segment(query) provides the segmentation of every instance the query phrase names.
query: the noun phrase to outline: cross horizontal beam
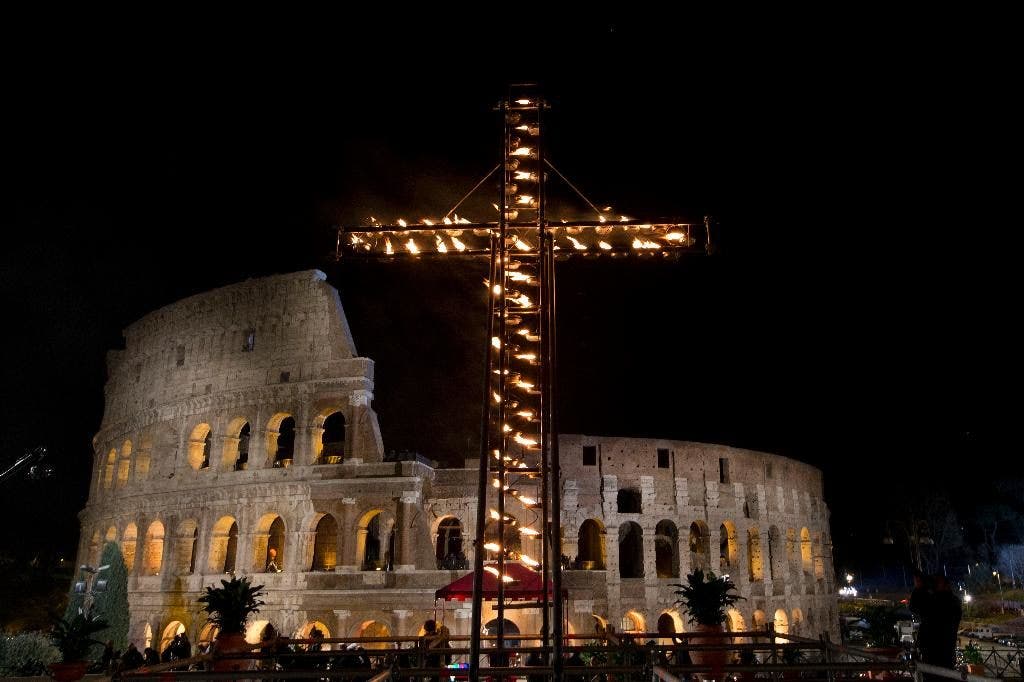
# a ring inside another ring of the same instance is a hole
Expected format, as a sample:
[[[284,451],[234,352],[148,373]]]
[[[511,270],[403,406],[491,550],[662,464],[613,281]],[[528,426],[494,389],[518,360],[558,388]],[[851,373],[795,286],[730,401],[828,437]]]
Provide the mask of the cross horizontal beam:
[[[578,255],[649,255],[674,252],[707,252],[711,242],[708,225],[704,223],[660,222],[654,223],[629,220],[617,222],[580,221],[552,224],[544,228],[553,240],[554,257],[559,260]],[[340,230],[338,238],[338,256],[346,255],[372,258],[438,256],[477,256],[490,257],[492,236],[498,235],[500,227],[497,223],[459,223],[448,225],[379,225],[353,230]],[[508,222],[505,231],[509,255],[527,257],[538,254],[540,230],[536,224]]]

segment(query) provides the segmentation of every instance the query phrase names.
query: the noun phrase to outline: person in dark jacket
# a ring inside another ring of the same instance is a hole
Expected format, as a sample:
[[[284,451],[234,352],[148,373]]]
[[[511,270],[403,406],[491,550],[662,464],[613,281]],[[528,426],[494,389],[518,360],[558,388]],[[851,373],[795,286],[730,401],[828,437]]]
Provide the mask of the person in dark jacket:
[[[142,655],[137,649],[134,643],[130,643],[126,651],[122,657],[122,670],[133,670],[144,665],[144,659]]]

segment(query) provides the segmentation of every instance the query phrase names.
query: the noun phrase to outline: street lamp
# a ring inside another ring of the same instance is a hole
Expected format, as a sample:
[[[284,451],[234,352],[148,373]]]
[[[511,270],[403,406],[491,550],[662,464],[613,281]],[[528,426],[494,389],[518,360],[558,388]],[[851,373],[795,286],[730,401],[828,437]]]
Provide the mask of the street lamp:
[[[996,577],[1000,598],[1000,607],[1001,613],[1005,613],[1005,606],[1003,602],[1003,598],[1001,584],[1001,578],[1000,573],[995,569],[992,574]]]

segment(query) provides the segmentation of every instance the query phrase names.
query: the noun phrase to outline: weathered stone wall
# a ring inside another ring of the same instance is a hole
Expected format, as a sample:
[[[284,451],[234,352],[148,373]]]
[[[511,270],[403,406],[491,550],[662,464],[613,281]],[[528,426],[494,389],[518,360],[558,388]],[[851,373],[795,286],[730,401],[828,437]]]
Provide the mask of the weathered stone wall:
[[[181,301],[149,315],[125,330],[126,349],[111,353],[106,412],[97,437],[90,499],[82,515],[81,563],[96,561],[103,539],[119,541],[129,562],[133,637],[142,645],[148,633],[154,646],[180,622],[194,641],[201,638],[203,619],[194,599],[229,568],[267,586],[266,606],[259,615],[290,634],[316,621],[337,637],[386,630],[399,635],[416,634],[424,619],[434,616],[434,591],[464,574],[465,570],[440,570],[436,546],[442,522],[458,519],[467,561],[473,558],[477,469],[436,469],[419,462],[385,462],[376,416],[372,410],[373,362],[357,356],[337,294],[318,271],[309,271],[244,282]],[[774,619],[777,628],[808,634],[837,628],[828,516],[818,469],[781,457],[723,446],[666,440],[564,435],[560,437],[563,507],[562,553],[571,566],[564,578],[570,592],[569,621],[574,632],[590,632],[598,621],[653,630],[661,613],[671,613],[679,630],[686,625],[674,606],[674,583],[698,565],[731,575],[746,598],[731,616],[732,627],[752,628]],[[325,457],[325,421],[340,413],[346,430],[334,457]],[[446,604],[444,618],[453,633],[469,632],[469,604]],[[539,617],[526,610],[506,614],[526,633],[539,630]],[[636,499],[640,511],[619,511],[619,490]],[[277,548],[280,573],[266,573],[268,547]],[[294,421],[294,445],[281,456],[289,419]],[[523,539],[523,551],[540,557],[539,541]],[[531,514],[512,500],[508,511],[524,519]],[[249,433],[247,461],[240,460],[245,423]]]

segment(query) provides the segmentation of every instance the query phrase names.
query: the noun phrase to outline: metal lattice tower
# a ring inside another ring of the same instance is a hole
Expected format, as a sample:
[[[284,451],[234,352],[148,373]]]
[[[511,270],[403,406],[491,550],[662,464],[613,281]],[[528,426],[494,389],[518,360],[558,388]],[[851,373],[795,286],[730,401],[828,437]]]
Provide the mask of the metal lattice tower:
[[[489,347],[486,370],[474,553],[474,581],[469,679],[478,679],[485,580],[496,582],[497,655],[504,654],[507,564],[514,561],[540,573],[541,594],[536,603],[515,605],[542,609],[544,646],[553,644],[555,679],[561,679],[564,620],[561,578],[561,537],[559,459],[555,406],[555,261],[575,256],[650,257],[678,252],[704,252],[710,245],[709,223],[650,223],[622,218],[614,221],[594,207],[597,220],[550,223],[545,218],[545,181],[552,166],[544,156],[542,119],[546,106],[533,86],[512,86],[498,107],[503,117],[503,154],[499,197],[497,222],[476,223],[448,215],[437,221],[424,220],[421,224],[374,225],[364,228],[338,230],[338,255],[392,258],[466,257],[489,258],[487,336]]]

